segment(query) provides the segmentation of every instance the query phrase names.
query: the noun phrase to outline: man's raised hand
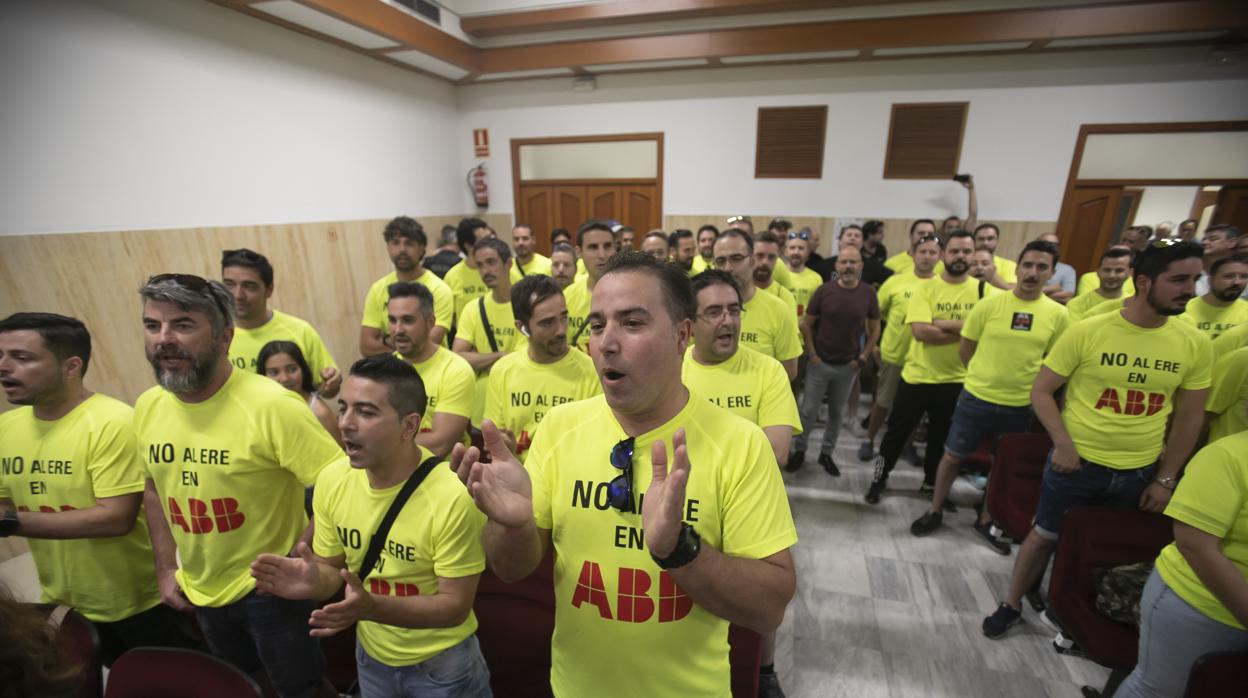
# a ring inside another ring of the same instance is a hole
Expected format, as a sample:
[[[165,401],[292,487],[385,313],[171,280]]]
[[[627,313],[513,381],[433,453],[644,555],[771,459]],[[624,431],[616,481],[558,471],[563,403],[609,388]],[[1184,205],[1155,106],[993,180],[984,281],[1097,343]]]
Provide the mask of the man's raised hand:
[[[652,476],[650,486],[645,494],[641,515],[646,544],[652,555],[660,559],[668,557],[676,547],[681,529],[686,487],[690,470],[685,439],[685,429],[678,429],[672,437],[673,465],[669,473],[665,445],[661,440],[652,444]]]
[[[507,447],[497,427],[489,420],[482,420],[482,431],[486,449],[491,454],[491,463],[480,462],[481,455],[476,447],[464,448],[462,444],[455,444],[450,455],[450,465],[465,485],[477,506],[490,520],[507,527],[519,527],[533,519],[531,485],[528,474],[523,466]]]

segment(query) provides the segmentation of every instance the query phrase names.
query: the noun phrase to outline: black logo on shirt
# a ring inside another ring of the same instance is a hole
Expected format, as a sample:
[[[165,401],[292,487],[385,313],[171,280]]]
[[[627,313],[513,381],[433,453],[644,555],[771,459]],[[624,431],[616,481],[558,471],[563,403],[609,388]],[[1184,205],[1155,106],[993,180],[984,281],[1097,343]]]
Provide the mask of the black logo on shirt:
[[[1034,317],[1032,313],[1015,312],[1012,319],[1011,330],[1031,331]]]

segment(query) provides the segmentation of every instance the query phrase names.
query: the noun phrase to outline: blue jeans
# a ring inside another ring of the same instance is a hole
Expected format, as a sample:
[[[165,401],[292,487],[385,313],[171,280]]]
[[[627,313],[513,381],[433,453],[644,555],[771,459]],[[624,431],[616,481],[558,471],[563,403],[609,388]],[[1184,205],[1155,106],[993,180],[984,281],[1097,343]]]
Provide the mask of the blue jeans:
[[[1052,469],[1052,451],[1050,451],[1043,474],[1040,494],[1033,523],[1036,533],[1047,540],[1057,540],[1065,512],[1069,509],[1082,506],[1108,506],[1137,507],[1144,489],[1151,483],[1156,463],[1140,468],[1125,470],[1111,468],[1080,458],[1081,468],[1069,473],[1062,473]]]
[[[203,634],[212,654],[249,674],[265,674],[277,694],[282,698],[314,696],[321,686],[324,662],[318,641],[309,635],[308,619],[316,604],[311,601],[295,601],[273,596],[262,596],[254,591],[233,603],[220,607],[196,607],[195,612]]]
[[[1113,695],[1121,698],[1173,696],[1183,696],[1192,666],[1199,657],[1210,652],[1248,652],[1248,631],[1238,629],[1209,618],[1194,608],[1174,593],[1154,569],[1145,587],[1141,602],[1141,623],[1137,667]]]
[[[489,683],[489,672],[475,635],[469,635],[463,641],[420,663],[398,667],[393,667],[378,661],[367,654],[358,642],[356,650],[358,677],[362,698],[490,698],[492,694]]]
[[[944,446],[946,452],[960,460],[964,459],[976,451],[983,438],[996,439],[1005,434],[1026,432],[1033,420],[1033,413],[1030,406],[1015,407],[1000,405],[982,400],[963,389],[958,399]]]

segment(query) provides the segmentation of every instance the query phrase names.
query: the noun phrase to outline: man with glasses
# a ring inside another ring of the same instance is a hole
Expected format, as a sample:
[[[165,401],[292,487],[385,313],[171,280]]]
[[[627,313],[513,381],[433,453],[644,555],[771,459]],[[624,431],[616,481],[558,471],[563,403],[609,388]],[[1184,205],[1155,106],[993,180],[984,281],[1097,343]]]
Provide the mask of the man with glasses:
[[[329,399],[336,395],[342,378],[330,353],[316,330],[304,320],[269,308],[267,304],[274,290],[273,268],[266,257],[251,250],[245,248],[224,251],[222,258],[222,282],[234,298],[236,311],[234,336],[229,348],[229,359],[236,368],[256,373],[258,352],[270,341],[283,340],[294,342],[300,349],[313,373],[312,380],[321,395]]]
[[[387,336],[386,306],[388,299],[387,291],[391,284],[400,281],[418,283],[427,287],[435,299],[436,325],[431,332],[430,341],[441,344],[452,326],[454,318],[454,296],[450,287],[439,277],[422,266],[428,240],[420,223],[408,216],[400,216],[390,221],[382,232],[394,270],[373,283],[365,296],[359,343],[361,356],[393,352],[393,340]]]
[[[512,244],[515,254],[515,267],[522,277],[537,274],[551,275],[551,259],[535,251],[535,240],[531,226],[524,224],[518,224],[512,230]]]
[[[1241,324],[1248,323],[1248,302],[1240,297],[1248,286],[1248,254],[1235,253],[1215,261],[1209,268],[1209,290],[1188,302],[1184,315],[1180,317],[1190,322],[1213,341],[1223,333]]]
[[[727,630],[730,621],[763,634],[776,630],[796,587],[790,548],[797,538],[774,454],[760,428],[690,393],[679,378],[691,331],[694,303],[688,279],[677,267],[628,251],[613,258],[601,276],[590,314],[591,352],[605,395],[554,408],[545,418],[523,467],[506,449],[496,428],[487,421],[483,430],[491,462],[482,462],[476,449],[456,449],[450,462],[488,519],[483,541],[490,567],[503,581],[526,578],[552,547],[555,560],[555,628],[552,643],[551,685],[555,696],[729,695]]]
[[[802,352],[795,307],[791,307],[776,295],[759,291],[755,285],[755,269],[754,240],[750,234],[738,229],[731,228],[721,233],[714,245],[714,260],[717,269],[728,273],[736,279],[743,303],[743,314],[741,320],[741,343],[781,362],[790,380],[796,376],[798,358]]]
[[[233,300],[222,284],[191,275],[164,274],[152,277],[140,290],[146,354],[159,384],[139,396],[133,414],[139,452],[144,457],[147,476],[144,504],[162,601],[180,611],[194,612],[211,652],[272,687],[279,696],[335,695],[322,676],[323,660],[316,639],[309,635],[308,620],[314,604],[258,594],[248,566],[260,554],[288,555],[307,525],[303,495],[322,469],[346,456],[298,395],[256,372],[236,370],[227,357],[233,333]]]

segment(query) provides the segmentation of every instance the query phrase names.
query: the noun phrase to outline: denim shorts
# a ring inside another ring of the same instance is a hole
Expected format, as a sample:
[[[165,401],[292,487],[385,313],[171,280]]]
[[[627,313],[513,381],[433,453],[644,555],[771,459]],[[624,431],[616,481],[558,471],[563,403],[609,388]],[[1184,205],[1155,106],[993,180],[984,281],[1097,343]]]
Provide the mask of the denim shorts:
[[[1026,432],[1032,423],[1034,415],[1030,406],[1015,407],[999,405],[982,400],[963,390],[959,396],[945,444],[945,451],[956,458],[963,459],[975,452],[984,438],[996,439],[1005,434]]]
[[[371,657],[357,641],[356,653],[358,677],[362,698],[404,698],[410,696],[420,696],[424,698],[490,698],[492,694],[489,682],[490,675],[475,635],[469,635],[464,640],[417,664],[395,667],[383,663]]]
[[[1036,533],[1047,540],[1057,540],[1065,512],[1074,507],[1095,505],[1102,506],[1138,507],[1143,491],[1152,482],[1157,463],[1135,469],[1125,470],[1106,467],[1080,458],[1081,467],[1073,472],[1063,473],[1052,470],[1052,451],[1050,451],[1043,474],[1040,494],[1033,523]]]

